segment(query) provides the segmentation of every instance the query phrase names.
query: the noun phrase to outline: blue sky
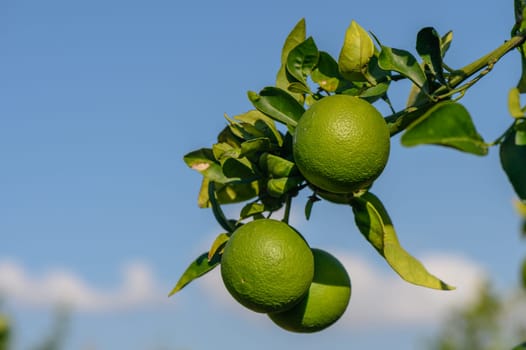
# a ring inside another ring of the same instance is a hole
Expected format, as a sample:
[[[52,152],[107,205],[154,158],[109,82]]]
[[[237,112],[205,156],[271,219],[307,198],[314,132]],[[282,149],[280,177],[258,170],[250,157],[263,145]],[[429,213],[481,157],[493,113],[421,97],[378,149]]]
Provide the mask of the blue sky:
[[[190,261],[207,248],[220,229],[209,212],[195,205],[201,176],[187,168],[181,158],[186,152],[213,144],[218,131],[226,124],[222,114],[236,115],[251,108],[245,92],[273,84],[283,41],[296,22],[303,17],[319,48],[337,56],[347,27],[353,19],[389,46],[413,50],[417,30],[432,25],[441,33],[454,30],[454,39],[446,63],[457,68],[492,50],[508,38],[513,19],[512,2],[444,1],[440,2],[404,1],[359,2],[355,1],[270,1],[259,3],[236,1],[179,3],[171,1],[4,1],[0,3],[0,213],[0,281],[6,300],[4,307],[16,322],[16,349],[26,349],[48,330],[56,302],[67,297],[74,307],[66,349],[203,349],[228,343],[230,348],[372,349],[395,344],[397,349],[417,348],[423,337],[432,333],[441,317],[437,305],[450,306],[465,302],[483,276],[489,276],[502,291],[516,286],[518,263],[526,251],[518,236],[518,218],[512,207],[513,192],[500,168],[496,148],[483,158],[436,147],[402,148],[395,136],[389,165],[373,189],[390,212],[403,244],[409,251],[454,280],[459,290],[445,295],[401,283],[357,232],[349,208],[320,203],[307,223],[301,214],[305,198],[299,198],[292,222],[314,246],[337,252],[347,263],[355,291],[345,321],[323,333],[305,336],[286,333],[228,300],[216,273],[205,277],[169,300],[166,295]],[[472,115],[480,132],[488,141],[496,138],[510,123],[506,105],[508,89],[516,84],[520,71],[518,53],[510,53],[462,100]],[[390,94],[396,108],[403,108],[408,86],[399,83]]]

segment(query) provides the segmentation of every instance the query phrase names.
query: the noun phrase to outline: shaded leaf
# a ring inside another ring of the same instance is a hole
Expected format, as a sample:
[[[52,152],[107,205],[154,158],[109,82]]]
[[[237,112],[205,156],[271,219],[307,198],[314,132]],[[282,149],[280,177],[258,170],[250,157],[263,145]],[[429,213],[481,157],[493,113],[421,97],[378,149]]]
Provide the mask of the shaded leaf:
[[[296,126],[297,122],[305,111],[302,105],[289,94],[283,90],[275,87],[266,87],[258,93],[250,91],[248,93],[249,99],[256,108],[267,116],[292,128]]]
[[[248,124],[252,126],[261,133],[262,136],[267,137],[274,143],[281,147],[283,143],[282,135],[276,127],[274,120],[257,110],[252,110],[243,114],[234,116],[234,119]]]
[[[375,49],[373,41],[367,32],[359,24],[354,21],[352,21],[345,34],[343,45],[339,55],[338,64],[341,74],[347,79],[352,81],[356,79],[356,73],[361,74],[366,72],[368,63],[373,56]]]
[[[427,27],[420,30],[417,35],[417,39],[416,50],[423,60],[424,63],[435,77],[443,84],[446,84],[443,73],[441,45],[441,40],[435,29],[431,27]]]
[[[404,50],[386,47],[387,46],[382,46],[378,59],[378,64],[381,69],[389,71],[395,71],[408,78],[415,84],[426,92],[428,92],[425,73],[424,72],[414,56],[409,52]]]
[[[255,173],[254,167],[250,161],[245,157],[241,158],[227,158],[222,161],[222,165],[223,173],[228,177],[233,180],[246,179],[254,179]]]
[[[291,50],[287,58],[286,69],[297,80],[305,85],[307,84],[307,78],[318,63],[319,52],[313,38],[310,37]]]
[[[168,296],[171,296],[178,292],[191,282],[196,279],[202,276],[213,269],[219,264],[221,259],[220,255],[214,255],[210,261],[208,258],[208,252],[202,254],[189,265],[180,278]]]
[[[213,213],[216,220],[220,225],[224,229],[228,232],[232,233],[235,229],[234,225],[227,219],[222,210],[220,204],[217,200],[215,190],[215,183],[211,180],[208,185],[208,195],[212,210]]]
[[[351,203],[354,214],[356,224],[362,234],[385,259],[387,262],[400,277],[410,283],[429,288],[443,290],[455,289],[429,273],[421,263],[402,248],[399,242],[391,220],[379,199],[370,192],[366,192],[359,197],[354,197]]]
[[[468,111],[461,104],[450,101],[444,101],[435,105],[428,110],[415,122],[409,126],[401,137],[401,141],[404,146],[414,146],[422,144],[432,144],[446,146],[477,155],[486,155],[488,152],[488,146],[476,130]]]
[[[501,165],[507,176],[515,192],[521,200],[526,201],[526,144],[518,145],[516,138],[517,131],[512,128],[512,131],[506,135],[500,146],[499,152]]]
[[[273,148],[269,139],[265,137],[261,137],[263,138],[257,138],[246,141],[241,144],[241,155],[245,156],[248,155],[258,152],[267,152],[271,150]]]

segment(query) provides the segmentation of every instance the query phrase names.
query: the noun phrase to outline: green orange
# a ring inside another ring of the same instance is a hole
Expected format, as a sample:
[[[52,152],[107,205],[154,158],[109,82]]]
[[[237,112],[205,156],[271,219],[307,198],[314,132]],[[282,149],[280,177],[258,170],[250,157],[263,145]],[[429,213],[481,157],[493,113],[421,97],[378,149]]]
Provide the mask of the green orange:
[[[313,249],[315,268],[313,281],[306,296],[302,301],[292,308],[286,311],[277,313],[270,313],[269,316],[274,323],[287,330],[295,332],[306,333],[316,332],[324,329],[335,323],[344,313],[349,303],[351,295],[351,282],[345,268],[337,258],[325,251],[318,249]]]
[[[224,284],[232,296],[240,303],[253,311],[266,313],[287,310],[300,301],[306,293],[312,281],[314,273],[314,259],[310,247],[301,235],[289,225],[280,221],[269,219],[259,219],[240,226],[232,235],[225,246],[222,256],[221,265],[221,273]]]
[[[313,104],[302,116],[299,120],[293,136],[293,153],[295,162],[301,173],[312,185],[326,191],[336,193],[350,193],[370,186],[383,171],[388,161],[390,149],[390,135],[386,122],[378,110],[365,100],[352,96],[339,94],[325,97]]]

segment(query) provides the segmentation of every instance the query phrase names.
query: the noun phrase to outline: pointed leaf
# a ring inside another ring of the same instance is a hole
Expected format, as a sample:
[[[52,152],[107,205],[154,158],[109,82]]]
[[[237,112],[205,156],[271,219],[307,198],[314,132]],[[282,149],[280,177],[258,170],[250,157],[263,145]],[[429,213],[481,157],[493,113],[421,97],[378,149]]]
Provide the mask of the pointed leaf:
[[[320,86],[324,90],[330,92],[336,91],[341,83],[342,78],[339,71],[338,63],[334,59],[334,58],[327,53],[320,50],[318,64],[316,68],[311,75],[312,80]]]
[[[307,78],[318,63],[319,52],[313,38],[311,36],[292,50],[291,50],[287,58],[286,68],[289,73],[300,82],[306,85],[307,83]]]
[[[243,202],[251,199],[255,197],[259,194],[259,181],[253,181],[251,182],[232,182],[223,184],[215,183],[216,201],[220,204],[226,204]],[[198,198],[198,204],[200,208],[207,208],[211,207],[208,189],[210,181],[205,177],[202,182]]]
[[[426,92],[428,91],[426,80],[426,77],[421,67],[414,56],[409,52],[404,50],[386,47],[382,45],[380,54],[378,58],[378,64],[381,69],[389,71],[395,71],[408,78],[415,84]]]
[[[448,285],[428,272],[422,264],[401,247],[392,223],[383,205],[378,198],[368,191],[359,197],[354,197],[351,203],[355,218],[355,221],[360,231],[364,236],[385,259],[387,262],[400,277],[410,283],[424,287],[442,290],[450,290],[455,288]]]
[[[228,179],[223,173],[221,167],[215,159],[214,155],[212,150],[208,148],[203,148],[198,150],[187,153],[183,158],[183,159],[188,166],[194,170],[198,171],[199,173],[213,181],[224,183],[228,181]]]
[[[301,18],[297,23],[288,35],[284,43],[282,50],[281,58],[281,62],[284,66],[287,62],[287,58],[289,54],[294,48],[306,40],[306,22],[304,18]]]
[[[294,79],[287,73],[286,66],[287,62],[287,58],[289,54],[296,46],[305,41],[306,37],[306,26],[305,19],[301,19],[295,26],[289,34],[286,39],[283,46],[281,56],[281,65],[276,77],[276,87],[283,89],[286,92],[291,94],[295,99],[301,103],[304,101],[304,97],[302,93],[297,93],[289,92],[288,88],[291,82],[292,83]]]
[[[278,198],[294,188],[295,188],[304,181],[302,177],[284,177],[286,178],[281,178],[269,179],[267,183],[267,191],[270,196]]]
[[[264,204],[257,202],[253,202],[245,205],[240,212],[240,219],[244,219],[253,216],[261,214],[266,210]]]
[[[513,187],[516,193],[521,200],[526,201],[526,144],[520,145],[517,144],[516,135],[519,132],[513,129],[512,132],[508,133],[500,145],[499,153],[500,157],[501,165]]]
[[[432,144],[446,146],[477,155],[486,155],[488,152],[488,146],[476,130],[468,111],[461,104],[449,101],[445,101],[437,104],[428,110],[415,122],[409,126],[401,137],[401,141],[404,146],[414,146],[422,144]]]
[[[446,54],[450,47],[451,43],[453,39],[453,33],[452,31],[448,31],[445,35],[441,37],[440,42],[440,49],[442,58],[444,58]]]
[[[222,254],[222,250],[224,246],[230,238],[231,234],[226,233],[222,233],[217,236],[212,244],[207,256],[208,260],[208,261],[212,261],[216,255],[220,255]]]
[[[435,29],[431,27],[427,27],[420,30],[417,35],[417,41],[416,48],[418,53],[432,73],[441,83],[446,84],[443,74],[443,69],[441,47],[441,40]]]
[[[292,128],[296,126],[297,122],[305,111],[304,107],[288,93],[281,89],[273,87],[266,87],[258,94],[252,91],[248,92],[249,99],[256,108],[267,116]]]
[[[203,253],[196,259],[192,262],[184,272],[168,296],[171,296],[178,292],[191,282],[196,279],[202,276],[213,269],[219,264],[221,259],[220,255],[215,255],[210,261],[208,258],[208,253]]]
[[[344,43],[340,52],[338,63],[341,74],[348,79],[352,81],[356,73],[363,73],[367,70],[367,66],[375,51],[374,43],[368,33],[358,24],[354,21],[352,21],[345,34]]]
[[[265,153],[260,157],[259,164],[261,168],[271,176],[276,178],[283,177],[287,177],[293,175],[298,175],[299,171],[296,166],[295,163],[283,158],[269,153]]]
[[[282,136],[276,127],[274,120],[270,118],[261,112],[257,110],[252,110],[240,115],[236,115],[233,119],[249,124],[259,131],[263,136],[268,137],[271,141],[279,146],[281,146],[283,142]]]

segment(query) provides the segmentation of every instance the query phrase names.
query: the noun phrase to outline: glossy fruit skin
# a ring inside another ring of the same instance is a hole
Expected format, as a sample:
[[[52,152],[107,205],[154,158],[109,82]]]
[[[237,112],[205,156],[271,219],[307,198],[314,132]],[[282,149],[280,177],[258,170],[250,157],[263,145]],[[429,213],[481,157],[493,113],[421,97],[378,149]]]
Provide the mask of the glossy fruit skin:
[[[345,95],[332,95],[315,102],[301,117],[295,129],[293,137],[293,153],[295,162],[301,173],[311,184],[325,191],[336,193],[350,193],[370,186],[373,182],[383,171],[388,161],[390,150],[390,134],[385,120],[376,108],[366,101],[357,97]]]
[[[312,252],[304,238],[290,226],[280,221],[269,219],[259,219],[243,225],[234,232],[225,246],[222,256],[221,265],[221,275],[226,288],[237,301],[251,310],[264,313],[281,311],[289,309],[301,300],[306,293],[312,281],[314,274],[314,260]]]
[[[302,301],[292,308],[283,312],[269,314],[270,319],[279,326],[289,331],[303,333],[310,333],[323,330],[335,323],[345,312],[349,303],[351,295],[351,281],[344,267],[339,260],[329,253],[319,249],[313,249],[315,264],[315,272],[313,281],[306,296]]]

